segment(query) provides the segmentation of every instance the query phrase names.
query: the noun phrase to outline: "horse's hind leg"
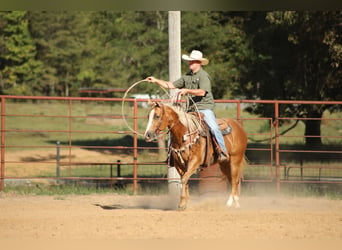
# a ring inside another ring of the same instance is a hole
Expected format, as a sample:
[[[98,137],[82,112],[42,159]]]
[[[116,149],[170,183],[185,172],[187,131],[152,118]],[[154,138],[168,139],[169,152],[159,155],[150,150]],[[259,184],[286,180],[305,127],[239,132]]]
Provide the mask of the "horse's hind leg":
[[[232,188],[231,193],[228,199],[226,204],[228,207],[232,207],[232,206],[235,202],[235,207],[239,208],[240,207],[239,200],[239,189],[240,177],[240,173],[242,169],[242,161],[240,161],[236,162],[236,158],[235,160],[233,156],[231,159],[231,169],[230,167],[231,172],[229,180]]]
[[[233,178],[231,182],[232,190],[232,191],[227,201],[226,206],[231,207],[235,202],[235,207],[238,208],[240,207],[239,200],[238,192],[239,180],[240,182],[239,178]]]

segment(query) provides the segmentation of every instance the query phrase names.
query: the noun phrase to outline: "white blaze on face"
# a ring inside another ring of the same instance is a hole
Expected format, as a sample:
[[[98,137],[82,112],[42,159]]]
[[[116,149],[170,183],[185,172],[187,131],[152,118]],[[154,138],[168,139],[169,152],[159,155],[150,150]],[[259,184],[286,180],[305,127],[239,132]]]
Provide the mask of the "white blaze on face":
[[[154,109],[150,112],[147,126],[144,136],[146,136],[147,131],[149,131],[150,127],[151,127],[155,111]]]

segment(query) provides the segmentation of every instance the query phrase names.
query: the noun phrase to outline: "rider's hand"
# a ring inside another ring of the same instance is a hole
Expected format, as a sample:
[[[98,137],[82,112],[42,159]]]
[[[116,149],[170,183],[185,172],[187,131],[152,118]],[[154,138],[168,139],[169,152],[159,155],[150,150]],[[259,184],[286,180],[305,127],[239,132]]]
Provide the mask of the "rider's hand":
[[[148,77],[145,79],[149,82],[154,83],[156,82],[156,78],[152,76]]]
[[[178,93],[183,96],[184,95],[188,94],[188,89],[182,88],[184,89],[180,89]]]

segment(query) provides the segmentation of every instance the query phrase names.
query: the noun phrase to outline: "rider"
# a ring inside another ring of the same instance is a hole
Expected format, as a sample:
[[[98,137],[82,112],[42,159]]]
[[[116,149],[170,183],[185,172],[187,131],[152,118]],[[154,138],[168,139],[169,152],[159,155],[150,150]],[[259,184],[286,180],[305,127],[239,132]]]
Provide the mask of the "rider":
[[[190,71],[188,72],[179,79],[173,82],[161,80],[151,76],[145,79],[150,82],[156,83],[162,87],[170,89],[179,89],[179,95],[187,95],[191,96],[189,102],[188,111],[199,111],[204,114],[204,120],[208,125],[212,133],[215,137],[220,147],[219,162],[228,161],[229,158],[223,136],[217,123],[215,115],[213,111],[214,105],[214,100],[211,88],[211,80],[209,75],[201,66],[209,64],[209,59],[203,58],[202,52],[197,50],[193,50],[190,55],[182,55],[182,59],[188,61]]]

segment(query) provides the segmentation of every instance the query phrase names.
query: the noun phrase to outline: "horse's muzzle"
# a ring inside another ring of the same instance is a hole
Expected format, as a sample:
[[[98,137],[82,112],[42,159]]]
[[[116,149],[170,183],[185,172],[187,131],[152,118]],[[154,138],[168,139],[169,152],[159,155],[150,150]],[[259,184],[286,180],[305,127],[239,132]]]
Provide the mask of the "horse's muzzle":
[[[145,139],[147,142],[151,142],[155,140],[156,140],[157,136],[157,134],[153,131],[146,131],[145,134]]]

